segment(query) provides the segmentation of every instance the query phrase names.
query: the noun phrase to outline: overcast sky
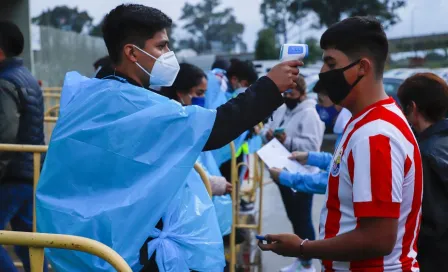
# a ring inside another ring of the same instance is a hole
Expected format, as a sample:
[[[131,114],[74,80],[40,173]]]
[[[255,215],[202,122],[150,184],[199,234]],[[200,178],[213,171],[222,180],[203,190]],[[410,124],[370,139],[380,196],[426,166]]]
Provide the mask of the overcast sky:
[[[448,0],[408,0],[408,5],[399,12],[401,18],[401,22],[388,30],[387,33],[389,37],[396,37],[409,36],[413,33],[417,35],[435,33],[444,33],[448,32]],[[32,17],[38,15],[44,10],[59,5],[67,5],[71,7],[77,6],[79,10],[86,10],[94,19],[96,24],[110,10],[119,4],[128,2],[144,4],[150,6],[160,9],[168,15],[176,22],[181,14],[181,9],[185,2],[196,3],[201,0],[135,0],[131,1],[113,0],[30,0]],[[257,32],[263,27],[261,15],[259,13],[259,6],[262,0],[221,0],[223,7],[231,7],[233,8],[238,21],[245,25],[245,31],[243,37],[244,41],[248,46],[248,50],[253,50],[257,36]],[[304,38],[311,36],[315,36],[319,38],[322,31],[312,30],[306,30],[302,28],[303,34],[298,37]]]

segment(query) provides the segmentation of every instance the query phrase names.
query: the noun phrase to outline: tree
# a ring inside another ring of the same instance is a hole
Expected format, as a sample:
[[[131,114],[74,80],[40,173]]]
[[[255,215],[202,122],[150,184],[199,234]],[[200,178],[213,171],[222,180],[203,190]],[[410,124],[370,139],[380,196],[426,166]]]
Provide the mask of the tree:
[[[73,31],[79,33],[86,27],[91,27],[93,19],[86,11],[79,12],[77,8],[70,8],[66,6],[57,6],[53,9],[49,9],[42,12],[39,16],[32,18],[32,23],[37,24],[43,26],[49,26],[69,31]]]
[[[255,56],[257,60],[265,60],[278,59],[279,55],[279,50],[277,46],[275,34],[275,31],[271,28],[266,28],[258,32],[258,38],[255,47]]]
[[[308,46],[308,56],[305,61],[307,62],[305,63],[314,63],[317,61],[322,59],[322,55],[323,53],[322,49],[321,49],[317,39],[312,37],[305,39],[305,44],[309,45]]]
[[[212,51],[213,46],[222,46],[221,50],[232,51],[238,45],[246,47],[242,40],[242,35],[244,31],[244,24],[238,23],[233,13],[233,8],[226,8],[220,11],[217,11],[217,7],[221,4],[221,0],[203,0],[202,2],[195,5],[185,3],[182,12],[181,20],[186,22],[183,29],[187,30],[192,36],[188,39],[184,39],[178,43],[183,48],[187,47],[192,48],[199,53]]]
[[[294,27],[296,23],[305,17],[306,15],[305,11],[299,8],[302,4],[303,0],[264,0],[260,6],[260,13],[262,14],[263,20],[265,26],[274,30],[276,34],[280,35],[283,39],[284,44],[288,42],[288,34],[290,30]],[[288,12],[291,10],[295,10],[295,12]]]
[[[336,0],[303,0],[302,5],[296,4],[291,5],[289,11],[292,14],[297,14],[297,12],[309,11],[313,11],[319,16],[319,21],[314,27],[320,28],[326,26],[330,26],[335,23],[340,21],[345,16],[351,17],[352,16],[368,16],[366,15],[374,16],[382,22],[384,27],[387,28],[392,25],[396,24],[400,20],[396,10],[405,6],[407,0]]]
[[[90,30],[89,34],[92,36],[101,37],[103,37],[102,28],[104,21],[104,16],[103,19],[98,24],[93,26]]]

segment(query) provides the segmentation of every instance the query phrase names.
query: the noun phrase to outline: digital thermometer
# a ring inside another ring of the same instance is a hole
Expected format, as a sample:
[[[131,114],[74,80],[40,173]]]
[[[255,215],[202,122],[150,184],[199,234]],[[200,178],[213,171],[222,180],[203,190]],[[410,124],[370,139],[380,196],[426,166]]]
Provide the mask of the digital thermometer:
[[[285,44],[281,46],[280,57],[281,62],[282,61],[295,60],[302,60],[307,57],[309,53],[307,44]]]

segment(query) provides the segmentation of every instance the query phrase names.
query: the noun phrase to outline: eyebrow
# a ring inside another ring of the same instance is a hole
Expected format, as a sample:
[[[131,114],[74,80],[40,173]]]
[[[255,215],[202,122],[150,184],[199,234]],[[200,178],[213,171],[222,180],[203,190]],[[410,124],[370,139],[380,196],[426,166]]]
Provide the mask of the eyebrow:
[[[169,45],[170,44],[169,40],[165,40],[165,39],[160,41],[156,44],[161,45]]]
[[[335,61],[335,59],[333,57],[329,56],[325,56],[323,59],[324,62]]]

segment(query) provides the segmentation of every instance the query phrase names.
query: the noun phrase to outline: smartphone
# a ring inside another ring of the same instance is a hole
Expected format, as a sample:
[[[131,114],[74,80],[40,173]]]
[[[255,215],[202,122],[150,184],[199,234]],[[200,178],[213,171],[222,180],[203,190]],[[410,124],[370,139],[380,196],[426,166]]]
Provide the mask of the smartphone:
[[[274,135],[279,135],[283,133],[284,133],[285,129],[283,128],[278,128],[274,130]]]

